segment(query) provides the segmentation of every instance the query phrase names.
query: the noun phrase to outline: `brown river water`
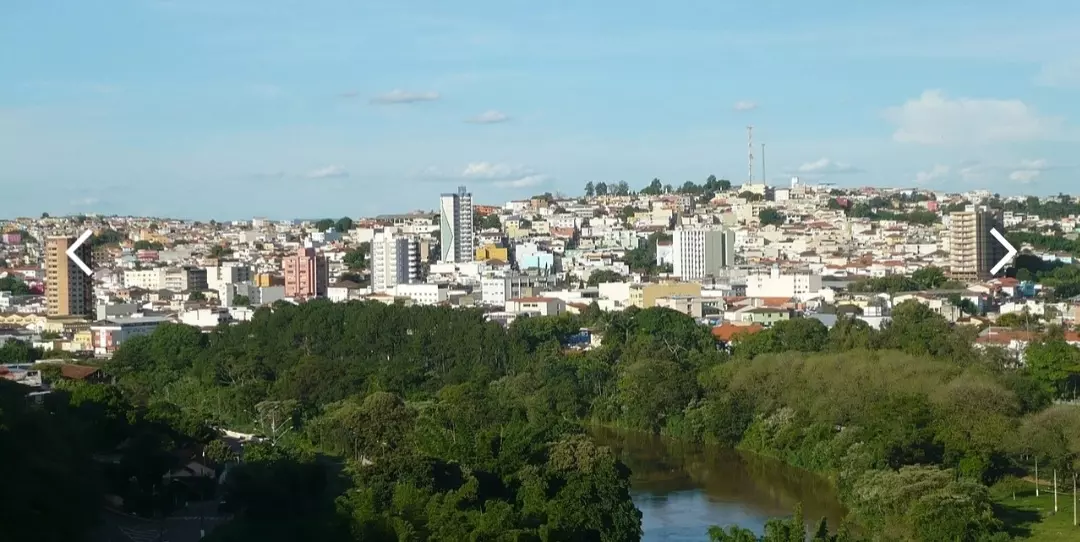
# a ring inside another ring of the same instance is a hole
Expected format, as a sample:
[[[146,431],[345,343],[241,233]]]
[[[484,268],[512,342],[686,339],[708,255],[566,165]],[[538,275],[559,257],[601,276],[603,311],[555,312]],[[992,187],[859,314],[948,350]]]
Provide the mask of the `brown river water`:
[[[722,447],[690,444],[639,433],[625,433],[602,428],[593,428],[589,432],[597,443],[610,447],[632,470],[632,498],[642,513],[644,542],[708,540],[707,531],[710,525],[738,525],[762,534],[764,524],[768,518],[790,516],[796,504],[801,502],[808,527],[813,528],[822,517],[827,517],[831,529],[835,529],[846,513],[829,481],[812,473],[786,465],[778,461]]]

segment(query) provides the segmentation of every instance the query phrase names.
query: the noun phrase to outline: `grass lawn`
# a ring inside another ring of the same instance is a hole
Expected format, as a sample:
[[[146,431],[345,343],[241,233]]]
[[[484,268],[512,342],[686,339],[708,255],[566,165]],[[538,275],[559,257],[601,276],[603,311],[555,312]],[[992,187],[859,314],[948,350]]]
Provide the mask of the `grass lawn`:
[[[1015,501],[1010,496],[998,498],[995,503],[995,511],[999,519],[1005,522],[1012,536],[1036,542],[1073,542],[1080,541],[1080,527],[1073,527],[1073,511],[1072,496],[1062,493],[1058,494],[1059,510],[1057,514],[1053,514],[1053,491],[1042,491],[1039,497],[1035,497],[1035,490],[1031,490],[1016,494]]]

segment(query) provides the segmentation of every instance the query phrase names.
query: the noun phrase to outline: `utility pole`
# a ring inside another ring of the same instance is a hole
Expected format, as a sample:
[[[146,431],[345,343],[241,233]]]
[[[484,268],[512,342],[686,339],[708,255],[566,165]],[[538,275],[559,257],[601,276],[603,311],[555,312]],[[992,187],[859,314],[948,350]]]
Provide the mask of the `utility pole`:
[[[1039,482],[1038,467],[1038,455],[1035,455],[1034,459],[1035,463],[1035,479],[1036,485],[1035,492],[1035,496],[1038,497],[1040,496]],[[992,325],[991,328],[992,330]]]

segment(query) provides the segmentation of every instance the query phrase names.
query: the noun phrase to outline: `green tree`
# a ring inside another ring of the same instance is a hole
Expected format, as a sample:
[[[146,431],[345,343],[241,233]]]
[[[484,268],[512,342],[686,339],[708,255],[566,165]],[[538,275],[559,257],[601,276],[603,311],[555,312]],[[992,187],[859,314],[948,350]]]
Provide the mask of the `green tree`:
[[[656,258],[657,246],[660,241],[671,241],[671,235],[661,232],[655,232],[633,249],[625,253],[624,260],[631,270],[645,273],[651,275],[655,274],[660,270],[657,265]]]
[[[947,281],[943,271],[939,268],[930,266],[916,270],[912,275],[912,280],[916,283],[923,289],[931,289],[938,288]]]
[[[585,197],[594,197],[596,194],[595,185],[592,181],[588,181],[585,186]]]
[[[368,265],[367,258],[370,253],[371,246],[369,242],[363,242],[354,249],[347,252],[343,258],[343,262],[351,271],[358,271],[367,269]]]
[[[498,214],[493,213],[486,215],[477,215],[478,225],[479,229],[494,229],[501,230],[502,224]]]
[[[956,356],[970,354],[970,342],[963,340],[953,333],[947,321],[927,306],[914,300],[910,300],[899,304],[893,308],[891,322],[881,335],[882,345],[888,348],[899,349],[914,355]]]
[[[958,294],[952,294],[948,296],[948,300],[963,313],[974,316],[979,314],[979,308],[969,299],[963,298]]]
[[[353,229],[354,223],[352,219],[348,217],[342,217],[335,222],[333,227],[336,231],[341,232],[347,232]]]
[[[16,339],[9,339],[0,345],[0,363],[10,364],[17,363],[32,363],[42,358],[45,355],[42,349],[32,347],[30,343]]]
[[[322,219],[317,221],[313,225],[316,231],[324,232],[334,227],[335,223],[334,219]]]
[[[0,379],[0,457],[6,464],[19,466],[5,473],[0,488],[0,521],[5,539],[32,542],[59,540],[81,541],[90,539],[88,534],[97,523],[103,493],[91,455],[78,429],[78,420],[58,400],[39,406],[26,395],[32,388]],[[26,518],[41,518],[29,523]]]
[[[90,242],[91,246],[96,247],[108,245],[115,245],[127,240],[127,236],[113,229],[104,229],[92,236]]]
[[[654,178],[648,186],[639,191],[640,194],[647,195],[652,195],[654,196],[663,194],[663,184],[658,178]]]
[[[220,259],[230,256],[234,251],[229,247],[221,245],[213,245],[210,250],[209,255],[211,258]]]
[[[767,208],[760,211],[758,216],[761,226],[773,225],[778,226],[784,224],[786,220],[785,216],[775,209]]]
[[[778,322],[768,329],[742,338],[735,346],[734,351],[737,356],[748,358],[752,358],[762,354],[788,352],[818,352],[824,350],[829,342],[829,330],[821,321],[813,318],[794,318],[789,320]]]
[[[682,412],[693,397],[696,391],[692,377],[673,361],[661,360],[640,360],[623,369],[618,380],[617,399],[624,413],[624,418],[633,428],[656,431],[663,427],[667,419]]]
[[[610,282],[623,282],[626,278],[622,275],[614,271],[605,269],[591,271],[587,283],[588,286],[596,286],[601,283]]]
[[[837,321],[829,331],[827,350],[834,352],[844,352],[859,349],[868,350],[872,348],[876,337],[874,331],[868,323],[853,316],[838,315]]]
[[[14,295],[29,295],[31,292],[29,287],[24,282],[14,275],[8,275],[10,276],[0,277],[0,291],[10,292]]]
[[[1075,383],[1080,372],[1080,348],[1067,343],[1062,335],[1052,332],[1042,340],[1030,343],[1025,350],[1024,356],[1026,372],[1046,390],[1058,397],[1063,396],[1071,388],[1075,388]]]

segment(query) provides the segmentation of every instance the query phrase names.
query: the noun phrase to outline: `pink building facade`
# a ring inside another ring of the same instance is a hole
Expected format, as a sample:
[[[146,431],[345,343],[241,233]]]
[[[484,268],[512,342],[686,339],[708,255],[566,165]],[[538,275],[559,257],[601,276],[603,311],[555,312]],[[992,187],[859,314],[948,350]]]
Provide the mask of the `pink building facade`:
[[[326,257],[318,256],[314,248],[300,248],[296,254],[284,258],[283,263],[285,283],[285,297],[303,299],[326,296],[329,279],[328,268]]]

